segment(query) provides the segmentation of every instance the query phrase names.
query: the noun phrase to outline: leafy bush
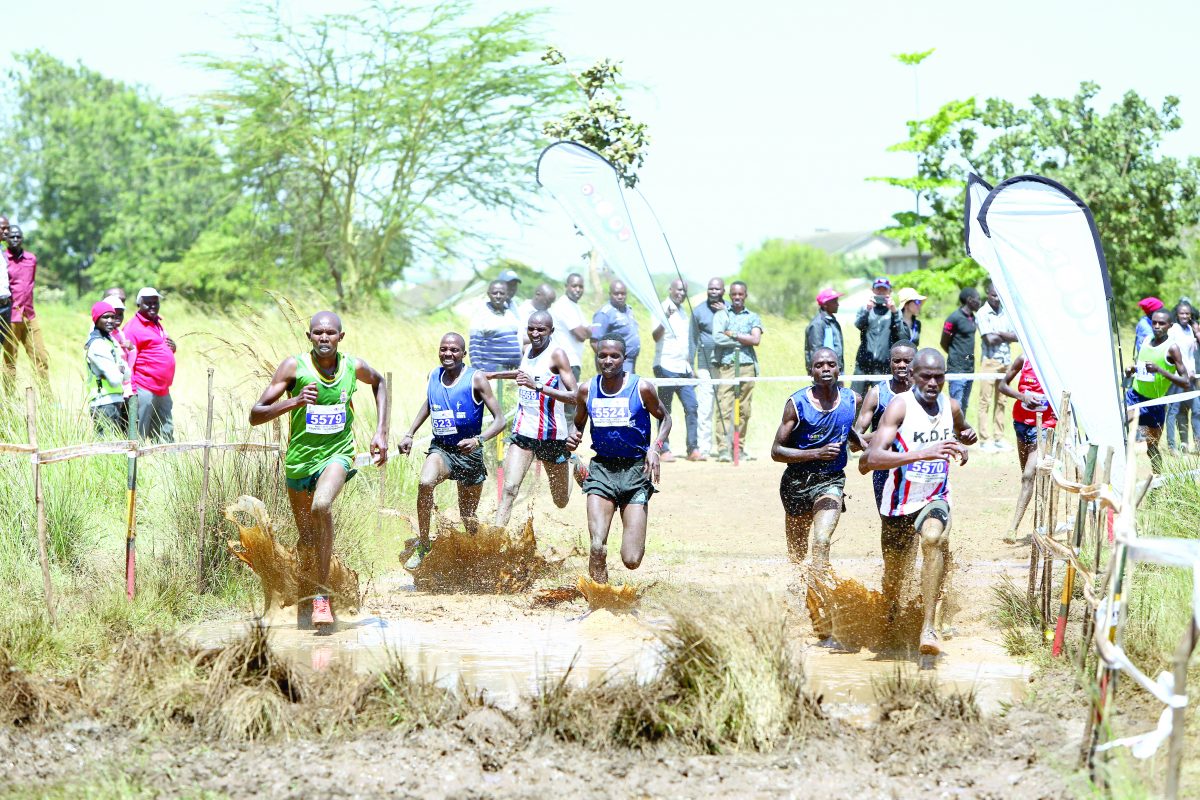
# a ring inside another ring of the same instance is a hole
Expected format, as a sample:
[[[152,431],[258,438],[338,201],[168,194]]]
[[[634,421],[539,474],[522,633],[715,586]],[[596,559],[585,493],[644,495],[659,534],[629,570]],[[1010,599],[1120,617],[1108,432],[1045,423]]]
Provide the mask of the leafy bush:
[[[815,309],[815,295],[820,288],[840,281],[846,274],[846,266],[842,258],[810,246],[782,239],[769,239],[743,259],[738,278],[747,283],[750,296],[749,305],[763,312],[785,316],[809,316]]]

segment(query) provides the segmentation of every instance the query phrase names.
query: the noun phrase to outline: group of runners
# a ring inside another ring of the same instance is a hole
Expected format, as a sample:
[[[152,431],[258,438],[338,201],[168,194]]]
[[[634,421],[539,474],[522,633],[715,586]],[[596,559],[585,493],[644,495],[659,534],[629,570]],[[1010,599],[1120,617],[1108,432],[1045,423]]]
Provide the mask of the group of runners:
[[[555,345],[553,317],[540,310],[527,319],[528,345],[516,370],[489,373],[465,365],[467,345],[460,333],[446,333],[439,343],[439,365],[429,373],[425,397],[397,449],[409,456],[418,430],[431,419],[433,436],[420,472],[417,539],[405,566],[414,571],[431,549],[430,529],[434,487],[449,479],[457,484],[459,513],[469,532],[475,529],[482,487],[487,477],[483,446],[508,427],[490,380],[513,380],[519,390],[504,463],[503,489],[493,522],[506,526],[523,481],[535,459],[543,466],[555,506],[566,507],[574,481],[587,496],[590,577],[599,583],[608,581],[607,544],[613,518],[619,511],[623,527],[620,559],[629,570],[639,567],[645,552],[649,501],[660,478],[659,446],[669,435],[672,421],[651,381],[625,370],[626,344],[619,336],[596,341],[598,374],[580,385],[565,352]],[[868,387],[862,396],[843,385],[836,351],[822,346],[812,354],[811,383],[787,399],[771,451],[773,460],[787,465],[780,482],[788,556],[798,564],[807,563],[817,585],[829,576],[831,541],[844,507],[844,490],[851,451],[860,451],[858,471],[872,474],[874,497],[881,522],[882,589],[893,615],[899,610],[903,584],[921,550],[920,590],[925,614],[918,646],[921,655],[936,656],[942,648],[934,616],[945,578],[951,526],[951,461],[964,466],[977,439],[957,400],[945,395],[946,361],[941,352],[900,341],[890,349],[890,378]],[[388,459],[387,396],[383,376],[364,361],[338,351],[345,334],[336,313],[320,312],[311,319],[307,335],[312,351],[285,359],[250,414],[254,425],[291,413],[291,438],[285,461],[289,498],[299,531],[298,554],[314,600],[298,607],[298,626],[325,630],[335,622],[327,588],[333,537],[332,502],[354,472],[353,395],[358,382],[367,383],[375,397],[379,422],[369,450],[376,465]],[[1015,400],[1013,416],[1023,480],[1007,539],[1013,541],[1032,494],[1039,426],[1051,430],[1057,422],[1030,356],[1014,359],[998,389]],[[1161,406],[1137,410],[1133,407],[1191,379],[1183,357],[1165,335],[1169,321],[1164,313],[1153,318],[1153,335],[1129,375],[1133,380],[1127,400],[1154,448],[1161,430]],[[833,642],[829,618],[814,619],[815,632],[824,644]],[[586,465],[577,453],[589,426],[593,456]],[[651,416],[659,421],[657,440],[652,442]],[[493,418],[485,430],[485,409]]]

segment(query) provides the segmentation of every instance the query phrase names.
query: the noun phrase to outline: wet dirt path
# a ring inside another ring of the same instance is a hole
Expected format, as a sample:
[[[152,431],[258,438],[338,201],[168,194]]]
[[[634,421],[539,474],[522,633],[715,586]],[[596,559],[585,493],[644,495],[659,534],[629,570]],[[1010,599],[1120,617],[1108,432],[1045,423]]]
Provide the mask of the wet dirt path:
[[[641,569],[631,573],[619,564],[619,521],[610,539],[610,571],[613,582],[655,583],[658,587],[636,617],[599,612],[588,615],[581,601],[553,608],[531,608],[529,595],[431,595],[415,591],[410,577],[400,569],[376,582],[360,616],[343,619],[333,637],[297,631],[291,609],[269,616],[276,646],[305,666],[320,669],[338,660],[369,670],[396,652],[412,668],[451,687],[462,681],[484,692],[500,705],[511,705],[572,667],[572,679],[581,682],[618,674],[652,675],[658,663],[655,630],[665,622],[664,597],[699,590],[720,596],[759,589],[793,600],[798,570],[785,559],[782,510],[776,493],[782,466],[764,459],[739,465],[677,461],[664,465],[661,492],[652,500],[649,547]],[[951,586],[958,608],[949,624],[953,632],[935,669],[939,679],[961,688],[974,688],[985,711],[1022,698],[1030,671],[1005,654],[992,619],[992,587],[1006,573],[1018,579],[1023,573],[1027,550],[1001,543],[1019,482],[1015,453],[973,454],[968,466],[954,468],[951,546],[956,564]],[[833,715],[869,723],[874,681],[917,666],[909,651],[846,653],[818,647],[802,614],[796,638],[811,685]],[[879,588],[879,524],[868,477],[859,475],[851,461],[847,483],[847,507],[833,541],[833,567],[839,577],[857,579],[870,588]],[[539,542],[564,550],[586,547],[584,498],[576,491],[566,509],[553,507],[542,474],[529,474],[516,516],[531,504]],[[247,620],[227,620],[194,630],[199,640],[214,643],[238,633]],[[586,567],[583,557],[572,557],[554,584],[571,584]],[[490,514],[495,495],[488,484],[481,513]]]

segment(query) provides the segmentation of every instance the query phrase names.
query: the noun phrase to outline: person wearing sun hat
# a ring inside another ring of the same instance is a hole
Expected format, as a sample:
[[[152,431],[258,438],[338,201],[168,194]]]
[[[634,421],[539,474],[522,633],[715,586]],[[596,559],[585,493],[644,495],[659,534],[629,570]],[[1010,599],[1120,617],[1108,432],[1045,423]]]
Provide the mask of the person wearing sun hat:
[[[92,305],[91,314],[93,328],[85,344],[85,363],[89,410],[98,434],[124,436],[127,426],[127,412],[123,387],[129,375],[129,368],[120,346],[115,340],[113,334],[119,324],[116,310],[109,302],[101,301]]]
[[[1144,315],[1136,325],[1134,337],[1134,360],[1137,355],[1145,341],[1153,335],[1151,320],[1153,313],[1163,308],[1165,304],[1158,297],[1150,296],[1144,298],[1137,303]]]
[[[843,294],[827,287],[817,292],[816,299],[818,311],[806,329],[805,338],[805,347],[806,369],[811,368],[813,355],[819,348],[828,347],[836,354],[840,371],[844,370],[843,337],[840,325],[835,315],[839,307],[839,299]]]
[[[927,297],[920,294],[913,287],[903,287],[896,293],[896,305],[900,310],[907,339],[915,346],[919,345],[921,326],[919,315],[922,303]]]

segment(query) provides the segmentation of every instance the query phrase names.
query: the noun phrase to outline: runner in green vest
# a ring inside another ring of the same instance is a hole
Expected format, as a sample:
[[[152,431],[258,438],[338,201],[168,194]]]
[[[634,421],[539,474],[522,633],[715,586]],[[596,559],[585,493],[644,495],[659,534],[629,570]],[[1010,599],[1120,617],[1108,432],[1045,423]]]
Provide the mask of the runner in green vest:
[[[353,396],[358,380],[372,387],[378,412],[378,427],[369,447],[374,465],[382,465],[387,459],[387,401],[385,379],[363,360],[337,352],[344,335],[340,318],[332,312],[322,310],[311,319],[307,336],[312,346],[310,353],[289,357],[281,363],[250,415],[250,425],[259,425],[290,412],[290,440],[284,464],[288,495],[299,533],[297,549],[302,576],[313,595],[311,606],[303,601],[297,606],[297,626],[301,629],[317,629],[319,633],[332,633],[334,623],[328,585],[333,539],[332,504],[344,485],[354,475]]]
[[[1137,404],[1166,396],[1173,384],[1187,391],[1191,385],[1191,372],[1178,346],[1169,340],[1168,334],[1172,321],[1170,312],[1161,308],[1151,315],[1152,336],[1142,344],[1137,354],[1135,363],[1126,369],[1126,377],[1133,377],[1132,387],[1126,392],[1127,419],[1132,420]],[[1139,427],[1144,433],[1153,471],[1158,474],[1163,470],[1158,446],[1166,416],[1167,404],[1136,409]]]

